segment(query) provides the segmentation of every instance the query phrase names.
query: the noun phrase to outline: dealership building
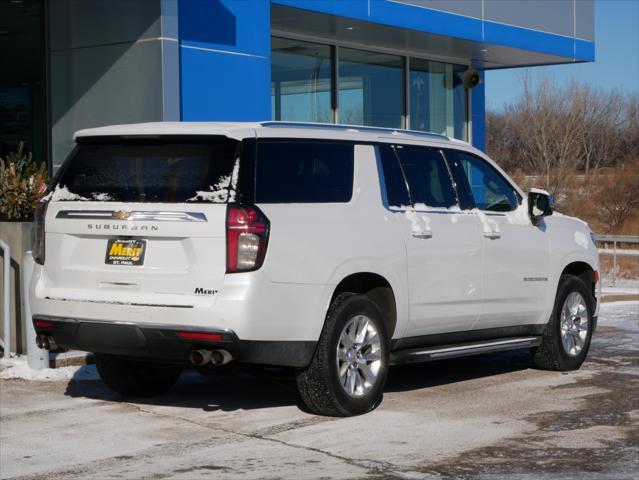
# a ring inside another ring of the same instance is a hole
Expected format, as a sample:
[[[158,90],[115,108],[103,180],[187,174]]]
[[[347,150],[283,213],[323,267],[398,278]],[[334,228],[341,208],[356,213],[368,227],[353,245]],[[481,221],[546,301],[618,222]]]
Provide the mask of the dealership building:
[[[248,121],[275,120],[349,124],[432,131],[468,141],[482,149],[485,143],[484,71],[494,69],[594,61],[593,0],[47,0],[0,0],[0,157],[24,141],[38,159],[46,159],[54,171],[73,147],[72,134],[79,129],[109,124],[157,121]],[[468,69],[478,70],[481,80],[473,89],[464,80]]]

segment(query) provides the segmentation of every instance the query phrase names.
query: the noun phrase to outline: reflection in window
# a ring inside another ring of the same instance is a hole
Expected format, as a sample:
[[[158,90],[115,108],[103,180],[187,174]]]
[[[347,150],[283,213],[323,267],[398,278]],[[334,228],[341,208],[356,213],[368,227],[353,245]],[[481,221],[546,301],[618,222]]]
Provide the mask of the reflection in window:
[[[517,195],[511,185],[491,166],[483,160],[473,155],[463,152],[455,150],[448,150],[447,155],[458,162],[466,176],[467,181],[473,197],[476,207],[481,210],[501,212],[514,210],[518,205]]]
[[[273,119],[287,121],[304,121],[328,123],[332,122],[331,99],[331,54],[329,46],[278,38],[272,38],[272,81],[271,98]]]
[[[450,207],[456,204],[456,198],[445,162],[438,149],[408,146],[397,146],[396,150],[402,166],[410,191],[411,199],[415,208],[419,209],[425,206],[436,207]]]
[[[351,49],[339,48],[339,82],[338,89],[339,111],[339,123],[346,124],[365,125],[396,128],[402,128],[403,100],[403,57]]]
[[[467,110],[466,92],[461,79],[465,67],[420,59],[410,58],[410,129],[428,131],[445,135],[467,141],[467,130],[466,126]]]

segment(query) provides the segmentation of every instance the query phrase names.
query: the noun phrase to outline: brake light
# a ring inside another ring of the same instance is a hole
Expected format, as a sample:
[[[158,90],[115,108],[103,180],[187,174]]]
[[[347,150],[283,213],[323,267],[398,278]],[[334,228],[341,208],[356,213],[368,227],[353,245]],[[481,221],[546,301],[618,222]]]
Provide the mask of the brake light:
[[[45,261],[45,220],[48,203],[46,202],[42,202],[37,205],[34,215],[34,233],[35,233],[33,254],[35,262],[41,265],[43,265]]]
[[[35,326],[38,328],[47,329],[54,328],[54,326],[55,326],[53,322],[41,320],[36,320],[35,322]]]
[[[598,271],[594,271],[594,279],[596,285],[599,281],[599,273]]]
[[[219,342],[223,339],[220,334],[205,333],[193,332],[179,332],[178,334],[181,338],[193,340],[205,340],[210,341]]]
[[[229,206],[227,211],[226,228],[227,250],[227,273],[251,271],[259,269],[263,263],[268,243],[270,223],[267,217],[256,206]]]

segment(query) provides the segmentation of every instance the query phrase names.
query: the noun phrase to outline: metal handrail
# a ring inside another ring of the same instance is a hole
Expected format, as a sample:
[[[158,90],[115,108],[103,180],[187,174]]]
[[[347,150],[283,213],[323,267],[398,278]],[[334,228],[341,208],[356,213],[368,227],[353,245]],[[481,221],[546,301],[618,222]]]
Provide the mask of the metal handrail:
[[[616,285],[617,275],[617,256],[624,253],[624,249],[618,249],[618,244],[639,244],[639,236],[623,235],[599,235],[595,234],[595,242],[604,243],[604,248],[607,248],[607,243],[612,243],[613,245],[612,253],[613,257],[612,285]],[[611,254],[610,250],[606,251],[599,251],[602,253]]]
[[[625,235],[603,235],[595,234],[595,238],[597,242],[602,242],[623,243],[639,243],[639,236]]]
[[[3,358],[10,358],[10,352],[11,339],[10,334],[10,291],[11,287],[10,280],[11,258],[11,250],[9,245],[0,238],[0,248],[2,249],[4,257],[3,268],[3,313],[4,329],[3,333],[4,339],[2,342],[2,347],[4,351]]]

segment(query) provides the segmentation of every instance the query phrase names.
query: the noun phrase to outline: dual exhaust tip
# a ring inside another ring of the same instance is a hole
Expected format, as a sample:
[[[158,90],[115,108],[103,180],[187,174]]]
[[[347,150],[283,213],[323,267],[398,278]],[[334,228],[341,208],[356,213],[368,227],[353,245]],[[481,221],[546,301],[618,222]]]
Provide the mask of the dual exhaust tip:
[[[58,347],[53,337],[45,335],[40,334],[36,336],[36,344],[38,348],[46,350],[54,350]]]
[[[231,354],[227,351],[222,349],[218,350],[192,350],[189,355],[189,359],[192,365],[201,366],[211,364],[218,366],[224,365],[230,362],[233,358]]]

